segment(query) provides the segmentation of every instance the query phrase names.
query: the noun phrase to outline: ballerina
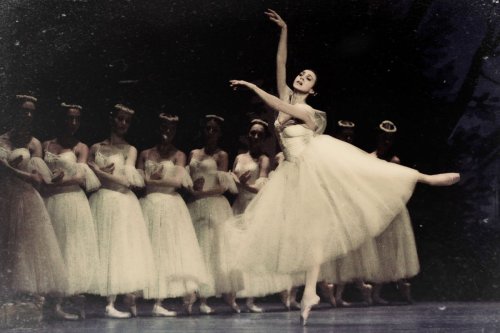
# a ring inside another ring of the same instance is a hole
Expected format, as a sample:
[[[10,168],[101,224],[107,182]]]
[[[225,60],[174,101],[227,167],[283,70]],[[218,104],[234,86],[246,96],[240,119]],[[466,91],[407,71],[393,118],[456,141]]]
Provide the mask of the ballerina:
[[[152,311],[154,316],[176,316],[175,312],[162,307],[162,299],[169,297],[184,297],[184,307],[188,315],[192,313],[192,306],[196,299],[195,293],[208,279],[205,265],[187,206],[176,190],[182,187],[192,187],[192,181],[185,169],[186,155],[176,148],[173,144],[179,117],[161,113],[159,119],[161,140],[156,146],[141,152],[138,162],[138,169],[143,171],[146,184],[147,195],[140,200],[146,222],[149,230],[157,271],[153,285],[144,291],[144,297],[157,299]]]
[[[84,298],[83,293],[89,293],[96,289],[97,277],[96,271],[99,261],[96,232],[88,200],[81,186],[90,192],[96,190],[100,186],[100,182],[87,165],[88,147],[74,136],[80,125],[81,106],[62,103],[57,127],[60,131],[56,138],[44,142],[44,159],[50,169],[55,173],[60,172],[63,176],[56,182],[44,187],[44,200],[54,228],[63,256],[68,273],[68,289],[59,291],[64,295],[69,296],[80,295],[77,299],[81,306],[80,317],[85,319]],[[78,319],[71,315],[65,314],[61,309],[62,298],[58,298],[56,306],[58,314],[66,319]]]
[[[67,290],[67,274],[63,258],[50,218],[43,201],[36,187],[58,181],[62,178],[61,174],[52,174],[41,158],[42,154],[41,142],[32,136],[32,122],[35,111],[37,98],[26,95],[16,95],[15,104],[16,112],[11,130],[0,136],[0,196],[0,226],[2,231],[0,239],[0,261],[2,269],[0,273],[0,281],[2,289],[2,294],[7,295],[12,293],[33,295],[38,306],[42,306],[46,295],[59,297],[61,290]],[[65,318],[66,314],[56,306],[55,313],[57,317]]]
[[[373,301],[377,304],[387,305],[389,303],[380,295],[383,284],[389,282],[396,282],[398,288],[401,294],[408,303],[412,303],[411,290],[411,286],[407,279],[417,275],[420,267],[414,234],[408,210],[404,209],[381,235],[375,238],[375,242],[379,259],[379,266],[371,280],[375,283],[373,290]],[[397,128],[395,124],[389,120],[385,120],[379,124],[379,132],[377,140],[377,147],[371,154],[376,157],[393,163],[400,164],[400,160],[393,150]]]
[[[293,90],[286,85],[286,44],[287,28],[285,23],[275,11],[270,10],[265,14],[281,28],[277,59],[277,84],[280,98],[271,95],[250,82],[239,80],[231,80],[230,85],[233,89],[244,87],[252,91],[268,106],[279,113],[275,123],[285,159],[275,172],[265,188],[259,192],[243,214],[236,217],[249,225],[249,235],[243,241],[239,250],[236,271],[274,272],[295,274],[302,273],[305,277],[305,287],[301,304],[300,319],[305,326],[312,307],[319,302],[316,290],[321,264],[335,259],[359,247],[368,239],[379,235],[404,208],[417,182],[438,186],[452,185],[459,180],[459,173],[431,175],[422,174],[416,170],[374,159],[367,153],[349,144],[322,134],[326,126],[326,114],[306,104],[307,98],[315,93],[314,89],[318,74],[308,69],[304,70],[293,80]]]
[[[206,314],[213,313],[213,309],[207,305],[207,297],[218,296],[222,294],[225,300],[231,307],[234,312],[240,313],[240,309],[235,300],[235,290],[229,277],[230,269],[229,264],[231,256],[228,252],[229,240],[225,231],[224,223],[233,215],[229,201],[222,195],[228,190],[237,192],[236,185],[228,172],[228,154],[217,146],[221,133],[221,126],[225,119],[217,115],[206,115],[203,132],[205,141],[204,147],[192,150],[189,156],[188,169],[193,182],[192,193],[192,201],[188,203],[188,207],[209,276],[208,284],[201,287],[199,292],[200,298],[200,312]]]
[[[269,134],[268,123],[261,119],[254,119],[250,121],[250,127],[248,131],[248,151],[237,156],[234,162],[233,171],[236,184],[238,188],[238,194],[232,206],[234,214],[242,214],[248,205],[258,192],[263,188],[267,181],[270,167],[270,159],[262,150],[262,146],[265,139]],[[277,290],[284,290],[284,294],[291,286],[292,280],[287,276],[259,275],[246,275],[244,283],[245,289],[237,293],[237,297],[246,297],[246,305],[249,312],[260,313],[264,311],[262,308],[254,304],[254,296],[264,296],[273,293]],[[236,225],[235,228],[241,232],[234,232],[231,237],[233,242],[239,242],[239,237],[245,237],[245,232],[246,226]]]
[[[129,187],[144,187],[144,180],[135,167],[137,150],[124,139],[129,128],[135,111],[121,104],[116,104],[110,115],[111,134],[109,138],[92,146],[89,155],[89,165],[101,181],[102,187],[90,197],[89,201],[96,228],[100,260],[98,268],[99,289],[94,292],[107,297],[108,304],[105,309],[105,316],[113,318],[128,318],[132,315],[137,317],[137,308],[135,302],[135,292],[149,288],[153,282],[155,274],[154,258],[148,233],[140,205],[137,198]],[[126,294],[126,302],[129,307],[129,312],[118,311],[115,306],[116,294]]]

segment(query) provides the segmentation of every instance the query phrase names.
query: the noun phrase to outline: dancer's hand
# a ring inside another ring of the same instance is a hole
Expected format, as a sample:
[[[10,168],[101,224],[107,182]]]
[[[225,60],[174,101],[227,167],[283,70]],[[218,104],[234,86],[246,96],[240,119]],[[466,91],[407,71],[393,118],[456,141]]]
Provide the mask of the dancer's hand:
[[[280,28],[284,28],[287,26],[285,22],[279,15],[277,12],[271,9],[267,9],[267,10],[265,13],[271,21],[275,22]]]
[[[197,178],[197,179],[193,181],[193,190],[196,191],[202,191],[204,186],[204,183],[205,181],[203,177],[199,178]]]
[[[64,177],[65,174],[63,170],[55,170],[53,174],[53,176],[51,180],[52,183],[58,183],[62,181]]]
[[[161,165],[156,171],[151,174],[150,179],[153,180],[158,180],[162,179],[163,173],[163,165]]]
[[[111,163],[106,166],[100,169],[102,171],[109,174],[113,174],[114,170],[114,163]]]
[[[239,182],[242,184],[246,184],[250,178],[251,176],[251,175],[250,171],[247,171],[243,173],[239,178]]]
[[[37,186],[41,185],[43,181],[43,177],[35,170],[34,169],[30,175],[29,181],[33,186]]]
[[[250,89],[254,89],[252,88],[256,87],[255,84],[242,80],[230,80],[230,87],[234,89],[232,90],[237,90],[238,87],[245,87]]]

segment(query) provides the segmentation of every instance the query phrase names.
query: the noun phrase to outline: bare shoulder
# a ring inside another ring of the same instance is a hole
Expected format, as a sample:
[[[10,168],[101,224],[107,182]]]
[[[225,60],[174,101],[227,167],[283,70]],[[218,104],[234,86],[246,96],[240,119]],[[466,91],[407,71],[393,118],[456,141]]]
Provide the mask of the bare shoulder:
[[[75,147],[75,151],[80,152],[87,152],[89,151],[89,147],[84,143],[82,142],[78,142],[76,146]]]

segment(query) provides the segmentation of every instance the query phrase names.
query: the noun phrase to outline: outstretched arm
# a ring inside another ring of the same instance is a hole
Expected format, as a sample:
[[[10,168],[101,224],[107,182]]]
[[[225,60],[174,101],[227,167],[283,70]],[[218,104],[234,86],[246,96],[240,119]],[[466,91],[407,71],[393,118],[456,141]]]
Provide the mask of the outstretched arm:
[[[313,108],[312,108],[306,104],[296,104],[292,105],[288,103],[283,101],[275,96],[271,95],[255,85],[246,81],[238,80],[231,80],[230,85],[234,90],[239,86],[243,86],[248,88],[256,93],[268,106],[276,111],[282,112],[287,114],[294,118],[300,119],[305,123],[307,127],[313,130],[316,128],[316,125],[313,118],[311,116],[311,112],[313,112]]]
[[[288,87],[286,83],[286,73],[287,51],[287,34],[288,36],[287,26],[284,20],[274,10],[268,9],[265,13],[271,21],[275,22],[281,30],[276,59],[276,79],[278,92],[280,99],[285,100],[290,93],[290,89]]]

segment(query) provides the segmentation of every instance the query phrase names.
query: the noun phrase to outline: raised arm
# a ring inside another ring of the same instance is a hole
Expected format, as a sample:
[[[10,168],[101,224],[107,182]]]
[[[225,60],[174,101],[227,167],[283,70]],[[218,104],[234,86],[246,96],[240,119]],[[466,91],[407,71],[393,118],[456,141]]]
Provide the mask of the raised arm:
[[[285,100],[287,99],[291,92],[286,83],[286,73],[287,51],[287,37],[288,33],[287,26],[285,22],[278,14],[278,13],[271,9],[268,9],[265,13],[269,18],[272,21],[280,28],[280,36],[277,53],[276,60],[276,78],[278,94],[280,99]]]
[[[254,84],[250,83],[246,81],[238,80],[231,80],[230,85],[234,90],[239,86],[243,86],[248,88],[256,93],[268,106],[276,111],[285,113],[289,115],[294,118],[302,120],[306,126],[312,130],[316,130],[316,123],[311,115],[314,110],[313,108],[306,104],[296,104],[292,105],[266,92]]]

